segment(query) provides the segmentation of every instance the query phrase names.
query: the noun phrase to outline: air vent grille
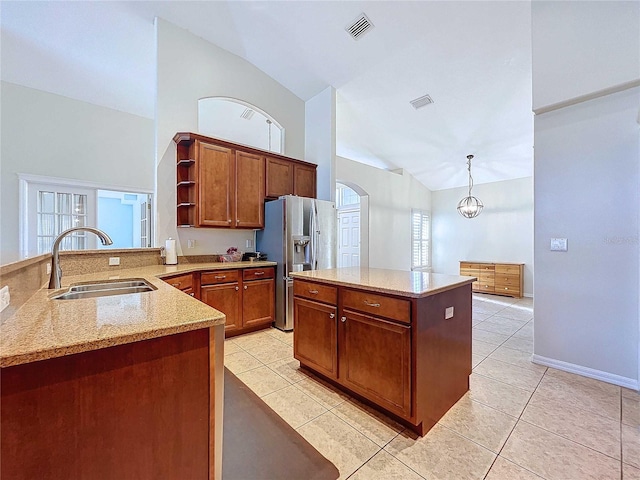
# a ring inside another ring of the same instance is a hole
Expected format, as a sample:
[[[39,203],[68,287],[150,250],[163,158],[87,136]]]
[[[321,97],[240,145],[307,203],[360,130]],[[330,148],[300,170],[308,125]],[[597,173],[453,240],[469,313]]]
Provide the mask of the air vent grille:
[[[425,95],[423,96],[418,98],[411,101],[410,102],[410,103],[416,110],[421,108],[427,105],[434,103],[433,99],[429,95]]]
[[[255,111],[249,108],[246,108],[241,115],[241,118],[243,118],[247,120],[250,120],[253,116],[255,112]]]
[[[350,25],[346,27],[346,31],[355,39],[357,40],[374,26],[366,15],[363,13],[357,17]]]

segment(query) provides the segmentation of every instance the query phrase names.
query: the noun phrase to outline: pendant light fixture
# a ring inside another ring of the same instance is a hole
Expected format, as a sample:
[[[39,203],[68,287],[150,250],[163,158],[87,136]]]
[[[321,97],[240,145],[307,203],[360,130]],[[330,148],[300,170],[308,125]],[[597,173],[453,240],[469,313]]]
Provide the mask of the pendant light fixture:
[[[468,163],[467,161],[468,167],[469,181],[468,196],[460,200],[457,206],[457,209],[460,214],[466,218],[474,218],[480,214],[484,206],[482,202],[477,198],[471,195],[473,184],[473,179],[471,173],[471,161],[474,157],[474,155],[467,155]]]

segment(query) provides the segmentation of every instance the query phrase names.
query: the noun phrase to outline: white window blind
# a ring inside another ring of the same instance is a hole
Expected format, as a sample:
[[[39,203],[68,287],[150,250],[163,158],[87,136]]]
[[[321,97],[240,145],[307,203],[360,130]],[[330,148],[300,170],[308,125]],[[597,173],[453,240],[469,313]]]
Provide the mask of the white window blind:
[[[412,269],[426,268],[431,266],[430,251],[430,213],[425,211],[412,209],[411,212],[412,251]]]

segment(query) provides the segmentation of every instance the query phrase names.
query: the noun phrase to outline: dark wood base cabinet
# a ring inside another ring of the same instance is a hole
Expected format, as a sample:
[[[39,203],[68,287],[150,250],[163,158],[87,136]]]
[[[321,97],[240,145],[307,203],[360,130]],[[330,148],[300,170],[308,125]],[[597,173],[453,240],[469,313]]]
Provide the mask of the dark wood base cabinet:
[[[222,384],[214,381],[216,371],[222,376],[222,325],[183,333],[5,368],[1,372],[1,450],[0,477],[9,480],[34,480],[91,479],[110,480],[135,479],[219,479],[221,468],[221,437],[221,425],[215,425],[214,419],[222,416]]]
[[[350,288],[294,279],[294,356],[305,367],[321,375],[340,388],[382,409],[422,436],[468,391],[471,369],[471,285],[468,284],[420,298],[399,297]],[[454,316],[445,320],[445,310],[453,306]]]

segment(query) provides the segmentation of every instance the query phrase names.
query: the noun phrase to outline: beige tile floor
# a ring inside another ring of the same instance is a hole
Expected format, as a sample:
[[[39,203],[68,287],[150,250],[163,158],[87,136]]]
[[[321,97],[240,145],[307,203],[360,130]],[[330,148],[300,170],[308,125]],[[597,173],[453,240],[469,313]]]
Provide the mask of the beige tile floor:
[[[421,479],[552,480],[640,480],[640,394],[620,387],[530,363],[533,346],[533,301],[527,298],[519,300],[489,295],[473,295],[473,372],[470,378],[470,390],[440,421],[428,434],[420,438],[386,417],[331,388],[315,377],[300,370],[292,352],[293,334],[271,329],[225,341],[225,365],[339,469],[342,479],[361,480]]]

